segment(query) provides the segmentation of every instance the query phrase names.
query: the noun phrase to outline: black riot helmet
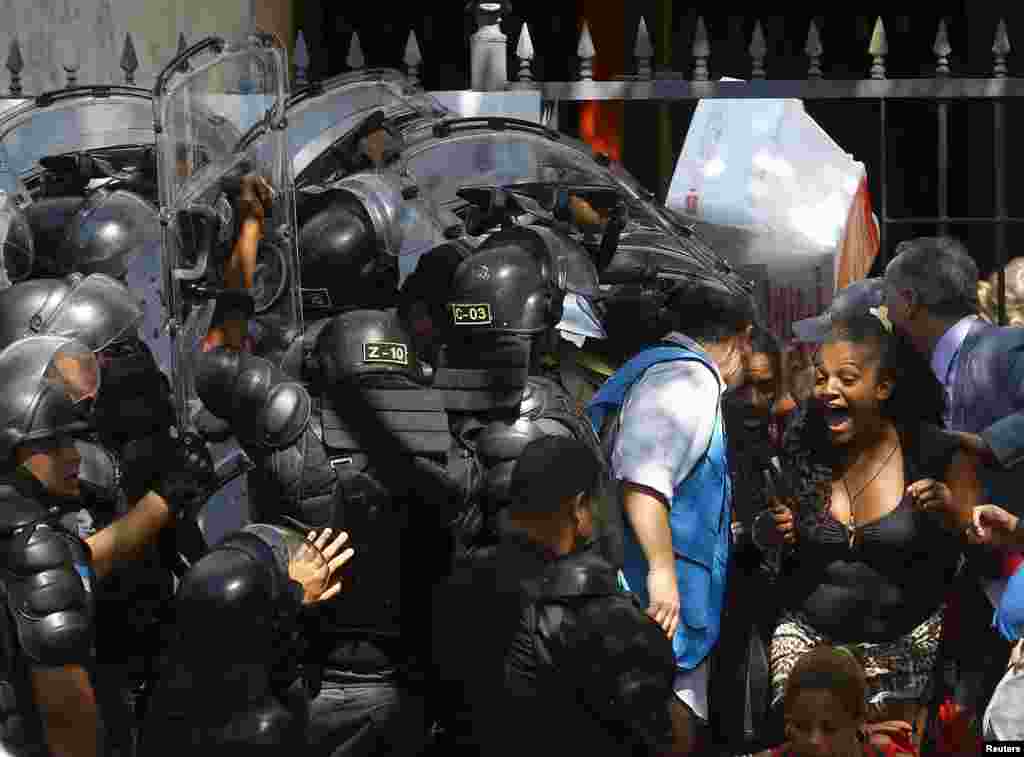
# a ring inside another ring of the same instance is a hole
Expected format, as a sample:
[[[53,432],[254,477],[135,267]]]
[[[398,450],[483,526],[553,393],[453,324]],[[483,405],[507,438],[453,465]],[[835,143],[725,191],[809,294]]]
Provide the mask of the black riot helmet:
[[[331,191],[305,197],[299,208],[299,228],[298,243],[301,259],[302,296],[304,312],[309,315],[334,313],[344,308],[390,308],[396,301],[399,275],[396,257],[382,253],[382,235],[371,215],[357,197],[347,191]]]
[[[63,279],[35,279],[19,283],[0,293],[0,349],[24,337],[43,334],[75,339],[96,352],[102,350],[117,340],[134,333],[143,316],[142,308],[129,288],[117,280],[102,274],[85,275],[73,274]]]
[[[511,241],[501,244],[488,244],[460,264],[455,272],[448,306],[450,322],[456,334],[464,333],[468,336],[487,334],[534,335],[550,329],[561,320],[563,295],[558,286],[552,261],[546,253],[532,245]]]
[[[0,420],[0,459],[10,460],[16,447],[26,442],[49,439],[65,434],[80,433],[90,428],[89,418],[94,400],[99,390],[100,374],[96,357],[88,347],[72,340],[54,336],[37,336],[19,340],[0,351]]]
[[[137,193],[121,188],[108,189],[102,186],[90,194],[71,219],[57,253],[57,267],[61,272],[103,273],[116,278],[123,278],[127,273],[131,261],[141,255],[160,255],[162,235],[157,209]]]
[[[404,327],[395,311],[375,310],[355,310],[336,316],[320,331],[316,341],[315,352],[319,376],[325,387],[354,382],[385,384],[397,378],[424,383],[425,377],[415,351],[412,339]]]
[[[473,335],[484,333],[529,335],[538,334],[553,328],[564,328],[597,338],[603,338],[603,332],[593,304],[599,295],[599,281],[597,271],[586,250],[565,235],[542,226],[512,226],[492,234],[455,272],[449,308],[450,322],[455,331]],[[572,308],[572,317],[564,319],[567,305]]]

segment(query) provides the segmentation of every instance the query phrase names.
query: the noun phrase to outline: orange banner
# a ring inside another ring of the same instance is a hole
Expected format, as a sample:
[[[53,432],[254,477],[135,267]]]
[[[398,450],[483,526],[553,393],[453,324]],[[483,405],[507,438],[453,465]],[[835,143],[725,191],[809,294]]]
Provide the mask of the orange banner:
[[[872,207],[866,176],[862,178],[849,212],[844,235],[836,261],[835,274],[836,291],[841,290],[853,282],[866,278],[870,272],[878,253],[880,244],[879,231],[872,216]]]

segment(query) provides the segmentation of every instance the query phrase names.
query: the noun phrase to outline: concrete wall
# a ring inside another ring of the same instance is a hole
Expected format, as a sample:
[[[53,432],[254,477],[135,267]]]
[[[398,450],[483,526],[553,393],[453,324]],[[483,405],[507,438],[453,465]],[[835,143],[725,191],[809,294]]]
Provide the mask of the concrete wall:
[[[67,80],[62,64],[70,57],[78,56],[78,84],[100,84],[123,83],[124,75],[120,65],[126,34],[131,32],[139,64],[135,80],[138,86],[151,87],[157,72],[176,54],[179,33],[183,33],[190,44],[210,34],[232,36],[244,33],[256,25],[266,31],[275,32],[290,49],[293,43],[292,0],[97,0],[0,0],[0,66],[5,62],[11,39],[18,37],[23,57],[22,86],[25,94],[31,95],[65,86]],[[8,72],[3,68],[0,72],[0,91],[6,94],[9,84]]]

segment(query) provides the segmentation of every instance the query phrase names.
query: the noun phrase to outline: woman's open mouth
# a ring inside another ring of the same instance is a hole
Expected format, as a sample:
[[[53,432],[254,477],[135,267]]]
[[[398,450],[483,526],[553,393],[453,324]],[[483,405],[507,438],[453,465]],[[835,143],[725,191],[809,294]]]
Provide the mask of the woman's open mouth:
[[[849,411],[845,408],[840,408],[824,407],[824,416],[826,424],[832,433],[842,433],[849,430],[851,420]]]

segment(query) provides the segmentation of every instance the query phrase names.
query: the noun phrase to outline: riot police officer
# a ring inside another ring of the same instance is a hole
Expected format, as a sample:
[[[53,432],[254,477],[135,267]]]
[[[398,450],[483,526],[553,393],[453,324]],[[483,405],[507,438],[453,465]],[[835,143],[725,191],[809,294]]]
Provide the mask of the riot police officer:
[[[491,235],[475,252],[456,267],[448,303],[450,322],[434,376],[434,386],[441,390],[453,419],[454,435],[473,447],[485,471],[482,487],[459,529],[460,548],[464,550],[495,541],[499,513],[508,502],[508,481],[519,454],[529,442],[546,435],[572,436],[596,449],[596,436],[576,412],[576,403],[559,382],[543,375],[542,359],[561,335],[601,339],[605,336],[595,304],[598,293],[598,275],[587,251],[567,236],[543,225],[509,226]]]
[[[93,406],[93,432],[75,442],[82,460],[82,508],[65,519],[90,546],[99,583],[97,594],[97,683],[110,750],[129,751],[130,710],[139,704],[137,695],[150,679],[159,638],[159,622],[173,594],[173,569],[178,559],[176,533],[190,534],[193,542],[188,551],[197,558],[203,547],[191,520],[180,531],[173,515],[181,509],[162,487],[161,472],[168,469],[168,461],[186,462],[169,434],[174,418],[168,381],[157,366],[152,353],[137,333],[142,311],[127,286],[104,274],[73,275],[60,279],[31,279],[0,292],[0,348],[32,334],[50,334],[75,338],[96,353],[104,387]],[[202,476],[203,464],[194,472]],[[124,517],[116,528],[108,527]]]
[[[62,337],[42,336],[20,340],[0,351],[0,457],[3,469],[0,479],[0,537],[6,610],[0,619],[2,628],[0,738],[20,754],[44,756],[52,753],[95,756],[97,747],[97,709],[86,671],[91,662],[94,631],[93,574],[88,546],[76,535],[62,527],[60,517],[80,505],[79,458],[72,440],[88,428],[88,412],[99,387],[99,373],[94,355],[84,346]]]
[[[226,755],[280,755],[285,750],[305,747],[308,722],[308,684],[298,660],[304,646],[300,630],[300,610],[334,598],[342,588],[339,570],[355,554],[351,548],[343,550],[349,535],[326,529],[304,535],[293,530],[266,524],[252,524],[226,538],[187,571],[176,594],[176,612],[153,701],[141,734],[141,753],[155,757],[193,753]]]
[[[350,532],[361,563],[359,579],[353,579],[344,603],[325,603],[309,624],[312,662],[322,668],[322,689],[311,705],[310,746],[321,755],[415,753],[425,738],[421,681],[429,642],[421,629],[430,585],[441,570],[446,550],[445,527],[465,504],[472,481],[472,460],[452,437],[442,395],[426,379],[407,334],[393,311],[354,310],[331,317],[318,329],[312,344],[297,339],[287,372],[262,357],[221,347],[203,354],[197,364],[196,389],[207,411],[226,420],[257,468],[249,474],[250,508],[255,521],[298,524],[307,529],[329,526]]]

